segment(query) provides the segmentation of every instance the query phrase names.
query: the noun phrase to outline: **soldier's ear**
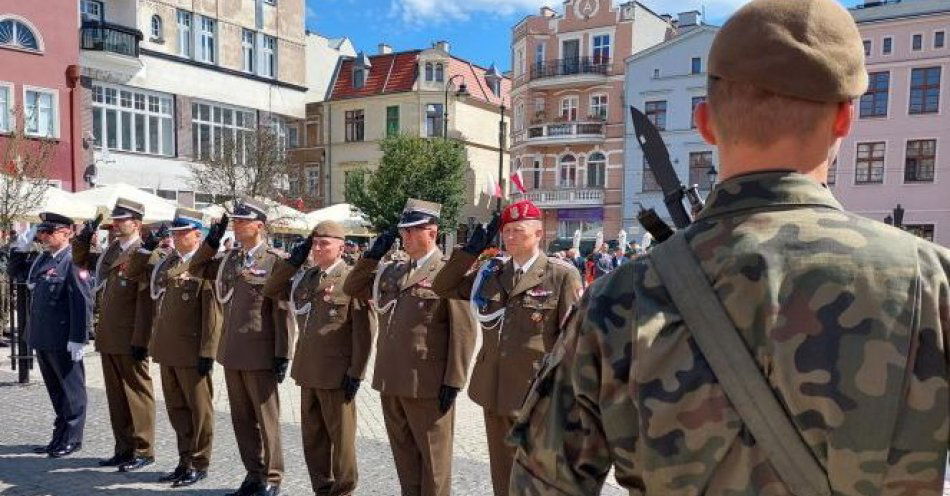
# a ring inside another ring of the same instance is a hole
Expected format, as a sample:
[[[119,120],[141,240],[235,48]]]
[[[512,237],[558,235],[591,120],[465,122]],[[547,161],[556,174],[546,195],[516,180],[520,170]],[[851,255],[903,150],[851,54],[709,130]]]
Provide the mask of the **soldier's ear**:
[[[713,127],[713,122],[708,104],[706,101],[698,103],[694,111],[694,121],[698,130],[705,141],[712,145],[718,145],[718,140],[716,137]]]

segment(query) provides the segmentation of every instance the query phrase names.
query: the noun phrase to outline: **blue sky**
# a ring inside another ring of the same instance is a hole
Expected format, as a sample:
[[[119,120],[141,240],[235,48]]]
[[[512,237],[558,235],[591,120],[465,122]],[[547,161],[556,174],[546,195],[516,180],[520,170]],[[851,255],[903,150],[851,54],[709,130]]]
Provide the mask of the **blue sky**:
[[[451,52],[485,67],[494,62],[501,71],[510,69],[510,28],[525,16],[537,13],[540,6],[548,5],[562,12],[562,0],[307,0],[307,28],[329,37],[349,37],[358,49],[374,54],[380,42],[389,43],[396,51],[428,47],[434,41],[443,39],[451,42]],[[640,0],[657,13],[674,13],[692,9],[701,10],[705,7],[708,21],[718,25],[747,0]],[[840,0],[847,6],[853,6],[863,0]]]

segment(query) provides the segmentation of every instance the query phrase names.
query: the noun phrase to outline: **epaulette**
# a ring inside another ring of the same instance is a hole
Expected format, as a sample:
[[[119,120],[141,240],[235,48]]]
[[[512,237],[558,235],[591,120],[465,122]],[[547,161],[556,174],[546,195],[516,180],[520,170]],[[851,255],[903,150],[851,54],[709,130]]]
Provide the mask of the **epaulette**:
[[[556,257],[548,256],[549,262],[556,265],[560,265],[565,268],[573,270],[577,270],[577,268],[569,262],[562,259]]]

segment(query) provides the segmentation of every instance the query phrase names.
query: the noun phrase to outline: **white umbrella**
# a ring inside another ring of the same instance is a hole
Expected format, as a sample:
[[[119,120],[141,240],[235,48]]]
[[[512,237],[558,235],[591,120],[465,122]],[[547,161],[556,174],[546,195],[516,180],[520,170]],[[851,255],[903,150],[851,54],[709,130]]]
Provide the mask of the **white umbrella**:
[[[123,182],[82,191],[74,194],[75,198],[102,210],[111,211],[119,197],[143,204],[145,209],[144,222],[149,223],[168,221],[173,220],[177,205],[176,203],[153,194]]]
[[[341,203],[310,212],[305,216],[312,227],[321,222],[327,220],[332,220],[338,222],[343,225],[348,235],[363,236],[368,236],[372,235],[371,226],[362,213],[355,207],[347,203]]]
[[[267,226],[270,231],[276,233],[285,233],[304,234],[308,233],[311,229],[305,214],[295,209],[278,203],[272,200],[258,198],[258,200],[267,205],[267,213],[268,219]],[[221,217],[225,211],[224,207],[217,205],[211,205],[200,212],[212,219],[216,219]],[[228,212],[233,210],[233,202],[226,202]]]
[[[97,210],[95,205],[90,204],[78,198],[74,194],[55,187],[49,187],[44,192],[43,197],[38,204],[33,207],[22,216],[18,216],[18,220],[33,222],[39,222],[39,214],[43,212],[51,212],[67,216],[78,222],[84,220],[88,220],[94,218]]]

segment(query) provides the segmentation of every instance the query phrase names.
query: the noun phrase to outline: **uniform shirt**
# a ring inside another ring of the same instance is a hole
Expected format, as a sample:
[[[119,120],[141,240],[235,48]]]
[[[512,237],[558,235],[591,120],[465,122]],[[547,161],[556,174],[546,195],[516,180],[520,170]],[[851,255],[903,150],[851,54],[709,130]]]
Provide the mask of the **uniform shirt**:
[[[948,409],[947,334],[950,329],[950,251],[884,224],[845,212],[826,187],[805,176],[788,171],[737,176],[719,185],[686,235],[691,247],[726,310],[794,424],[828,474],[833,494],[941,494],[946,466]],[[512,478],[518,494],[554,494],[597,494],[612,464],[620,483],[634,494],[692,495],[709,494],[789,494],[729,402],[656,274],[648,254],[630,261],[591,287],[532,389],[513,434],[519,446]]]

